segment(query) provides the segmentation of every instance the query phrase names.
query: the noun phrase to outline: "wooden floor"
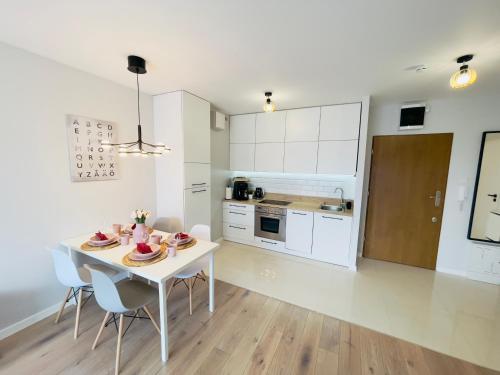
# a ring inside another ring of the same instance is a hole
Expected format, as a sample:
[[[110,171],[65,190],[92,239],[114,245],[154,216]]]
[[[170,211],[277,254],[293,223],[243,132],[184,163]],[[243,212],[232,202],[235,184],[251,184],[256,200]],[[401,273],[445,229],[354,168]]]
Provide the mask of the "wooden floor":
[[[197,285],[194,295],[193,316],[188,315],[187,289],[177,286],[169,299],[170,361],[164,366],[160,359],[160,345],[159,336],[150,322],[146,320],[135,321],[123,339],[121,374],[343,374],[451,374],[500,374],[382,334],[221,282],[216,282],[216,312],[211,315],[207,307],[208,293],[205,285]],[[90,349],[104,314],[92,299],[83,309],[79,339],[73,341],[74,308],[68,308],[59,324],[55,325],[50,317],[0,342],[0,374],[113,374],[117,330],[111,325],[106,328],[95,352]],[[156,315],[158,306],[152,306]]]

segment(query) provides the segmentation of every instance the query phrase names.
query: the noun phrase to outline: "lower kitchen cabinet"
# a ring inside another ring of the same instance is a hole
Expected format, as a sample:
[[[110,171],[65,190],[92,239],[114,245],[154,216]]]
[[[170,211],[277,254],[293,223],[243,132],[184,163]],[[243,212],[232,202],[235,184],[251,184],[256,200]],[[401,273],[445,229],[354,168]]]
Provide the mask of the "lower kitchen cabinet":
[[[223,202],[223,237],[228,240],[248,244],[252,244],[254,240],[254,212],[255,208],[254,205],[249,205],[244,203],[234,202]]]
[[[205,187],[189,189],[184,189],[184,210],[185,214],[184,219],[184,231],[190,231],[193,226],[197,224],[204,224],[209,226],[211,225],[210,196],[210,186]]]
[[[313,212],[309,212],[289,209],[287,211],[286,236],[286,249],[306,254],[311,254],[313,225]]]
[[[348,261],[350,241],[351,226],[352,218],[348,216],[321,213],[315,212],[314,217],[313,242],[312,249],[312,257],[316,259],[344,266],[348,266]]]

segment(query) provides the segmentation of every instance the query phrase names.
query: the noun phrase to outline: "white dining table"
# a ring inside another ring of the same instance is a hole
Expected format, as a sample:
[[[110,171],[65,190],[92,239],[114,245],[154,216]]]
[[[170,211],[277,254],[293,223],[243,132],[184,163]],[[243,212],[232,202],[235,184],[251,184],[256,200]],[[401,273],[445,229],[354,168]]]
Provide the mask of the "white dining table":
[[[209,311],[213,312],[215,307],[214,294],[214,252],[218,249],[219,244],[212,242],[197,239],[197,243],[190,248],[178,251],[176,257],[168,257],[156,263],[150,265],[138,267],[133,267],[125,266],[122,262],[122,258],[136,246],[131,239],[131,244],[124,246],[121,245],[111,249],[106,250],[86,251],[81,249],[81,245],[89,239],[94,234],[92,233],[61,241],[61,245],[68,248],[72,252],[77,252],[114,267],[121,269],[150,281],[158,284],[159,300],[159,307],[161,335],[161,358],[165,363],[168,359],[168,337],[166,285],[167,280],[203,257],[208,257],[209,261]],[[168,237],[170,233],[155,230],[152,234],[158,234],[162,235],[164,239]]]

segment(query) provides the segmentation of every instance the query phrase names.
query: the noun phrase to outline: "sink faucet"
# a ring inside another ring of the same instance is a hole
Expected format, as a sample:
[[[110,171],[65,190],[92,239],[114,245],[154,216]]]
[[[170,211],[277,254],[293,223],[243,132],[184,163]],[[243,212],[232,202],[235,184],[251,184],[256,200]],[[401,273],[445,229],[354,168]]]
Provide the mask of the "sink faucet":
[[[334,192],[335,193],[337,193],[337,191],[340,191],[340,198],[341,204],[340,202],[341,207],[345,209],[344,192],[342,188],[341,187],[337,187]]]

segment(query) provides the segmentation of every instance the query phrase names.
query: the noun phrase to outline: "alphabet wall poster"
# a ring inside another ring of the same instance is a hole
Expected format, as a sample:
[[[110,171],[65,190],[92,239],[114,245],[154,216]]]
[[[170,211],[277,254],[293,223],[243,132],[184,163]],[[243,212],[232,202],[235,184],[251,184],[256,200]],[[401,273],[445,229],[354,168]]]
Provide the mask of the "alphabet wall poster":
[[[101,142],[106,140],[112,143],[117,143],[117,124],[109,121],[104,121],[76,115],[67,115],[67,132],[70,162],[70,166],[71,180],[75,182],[90,181],[98,181],[115,179],[119,179],[118,154],[115,147],[104,147]]]

